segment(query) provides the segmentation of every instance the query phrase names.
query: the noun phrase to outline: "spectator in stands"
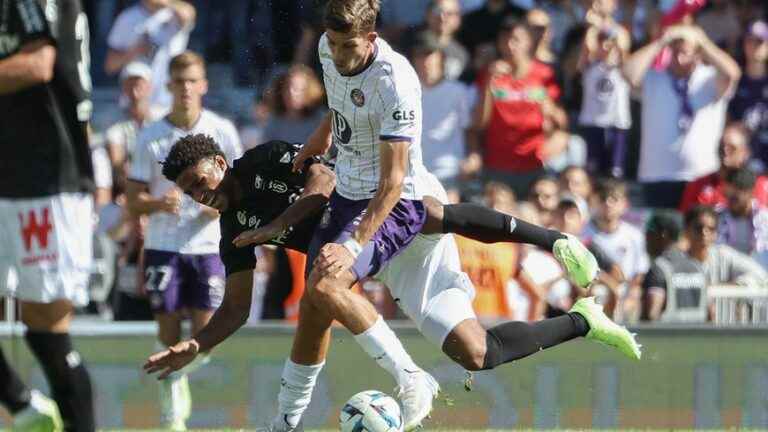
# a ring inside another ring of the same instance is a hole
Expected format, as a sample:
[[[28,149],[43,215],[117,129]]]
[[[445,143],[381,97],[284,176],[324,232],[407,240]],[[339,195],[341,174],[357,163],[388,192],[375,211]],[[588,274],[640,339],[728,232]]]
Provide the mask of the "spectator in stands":
[[[444,49],[433,34],[423,31],[416,38],[411,54],[411,60],[422,85],[422,103],[423,109],[422,132],[422,158],[427,169],[437,176],[447,189],[459,189],[458,183],[461,165],[466,153],[466,135],[470,122],[470,111],[467,88],[464,84],[446,77],[444,71],[446,56]]]
[[[469,53],[456,39],[456,34],[461,25],[461,8],[458,0],[431,0],[428,5],[425,18],[425,23],[418,32],[410,32],[405,35],[403,46],[406,51],[412,50],[423,32],[435,39],[443,52],[443,67],[445,79],[454,80],[459,79],[470,61]]]
[[[556,55],[551,51],[552,33],[550,26],[551,22],[549,17],[545,11],[541,9],[530,9],[526,15],[526,21],[531,31],[532,39],[532,57],[540,62],[554,67],[557,62]]]
[[[686,182],[717,169],[716,147],[724,126],[726,105],[740,76],[740,68],[732,58],[710,41],[699,28],[687,26],[669,27],[662,38],[650,43],[632,55],[624,66],[625,74],[633,87],[642,90],[642,137],[638,178],[644,184],[647,206],[677,208]],[[670,66],[661,72],[651,68],[654,60],[665,46],[671,47]]]
[[[719,213],[718,243],[726,244],[743,253],[750,255],[764,253],[768,247],[768,210],[760,206],[754,198],[754,191],[756,184],[756,175],[747,168],[741,168],[729,172],[725,179],[724,193],[726,198],[726,207]]]
[[[202,99],[208,88],[204,60],[195,53],[188,51],[172,58],[169,68],[170,81],[169,88],[173,95],[172,111],[166,117],[147,125],[138,136],[126,190],[128,208],[136,216],[146,215],[148,219],[144,249],[145,285],[158,326],[158,342],[163,348],[177,344],[181,336],[181,321],[186,316],[191,317],[193,333],[207,324],[222,299],[225,274],[218,252],[220,236],[217,210],[196,202],[182,192],[162,174],[163,162],[175,141],[191,134],[203,134],[213,137],[221,147],[222,154],[230,164],[241,155],[240,141],[234,126],[231,122],[202,107]],[[187,370],[160,382],[161,423],[166,427],[182,430],[189,415],[190,397]],[[205,354],[193,368],[199,367],[208,361]]]
[[[653,214],[646,224],[646,245],[652,264],[642,283],[643,295],[643,307],[641,316],[643,320],[671,322],[706,322],[708,317],[708,304],[706,290],[707,283],[706,276],[698,263],[679,248],[679,240],[682,227],[679,215],[671,210],[662,210]]]
[[[600,179],[595,186],[595,192],[593,198],[593,219],[586,229],[584,237],[604,250],[608,257],[619,265],[627,283],[619,293],[619,312],[630,321],[636,319],[639,312],[640,288],[642,280],[649,266],[644,237],[640,230],[622,219],[628,209],[627,188],[625,183],[619,179]]]
[[[696,206],[685,214],[686,237],[688,244],[688,255],[699,262],[706,275],[708,285],[734,284],[738,285],[768,287],[768,274],[755,260],[725,244],[716,244],[718,225],[718,215],[714,208],[707,206]]]
[[[117,74],[128,64],[134,61],[140,61],[150,66],[152,70],[152,90],[151,102],[153,110],[159,113],[170,109],[171,95],[166,86],[168,79],[168,67],[172,58],[185,50],[195,22],[196,12],[193,6],[183,0],[141,0],[141,2],[124,10],[117,18],[110,32],[108,39],[109,48],[104,68],[109,75]]]
[[[468,13],[463,18],[461,27],[457,36],[458,40],[468,51],[472,60],[474,73],[482,71],[497,57],[497,42],[502,23],[507,17],[522,18],[526,10],[513,5],[507,0],[486,0],[484,6]]]
[[[720,167],[717,171],[697,179],[686,185],[679,208],[682,213],[686,212],[696,205],[709,205],[717,208],[725,206],[727,201],[724,191],[725,178],[731,172],[747,166],[750,159],[750,151],[748,142],[749,136],[744,127],[737,123],[730,123],[724,130],[719,148]],[[768,178],[761,176],[756,179],[753,197],[761,207],[768,205]]]
[[[594,242],[586,241],[584,243],[587,248],[596,258],[600,271],[595,282],[590,289],[590,294],[596,296],[599,304],[603,304],[607,314],[612,314],[616,305],[617,294],[621,284],[624,280],[623,274],[619,265],[615,262],[598,246]],[[587,202],[579,196],[568,194],[563,194],[554,213],[554,228],[562,232],[581,238],[585,227],[589,220],[589,212]]]
[[[565,168],[559,175],[559,184],[561,192],[565,193],[569,193],[580,198],[589,203],[592,192],[592,181],[588,172],[582,167],[572,165]]]
[[[623,75],[621,68],[629,52],[631,41],[628,31],[615,22],[612,17],[615,7],[614,1],[595,0],[588,14],[590,24],[584,37],[578,63],[578,67],[582,74],[582,102],[579,116],[580,134],[587,142],[587,170],[593,174],[608,175],[619,178],[624,176],[628,131],[632,124],[630,110],[630,88]],[[603,3],[613,3],[613,8],[600,8]]]
[[[503,183],[495,182],[489,182],[485,184],[483,192],[483,200],[485,201],[485,205],[498,211],[511,214],[516,208],[516,197],[512,189]]]
[[[270,110],[270,116],[265,127],[263,139],[267,141],[276,139],[303,144],[325,115],[324,102],[324,90],[316,75],[309,67],[302,65],[295,65],[276,77],[267,93],[265,98]]]
[[[560,90],[555,82],[553,69],[531,59],[532,40],[529,28],[524,22],[512,19],[505,21],[498,39],[498,47],[502,54],[502,59],[494,62],[478,81],[480,96],[475,112],[473,126],[474,132],[469,135],[469,155],[463,166],[466,175],[481,172],[485,181],[499,181],[507,183],[518,196],[525,196],[534,180],[544,174],[544,163],[553,156],[563,153],[567,147],[568,137],[562,130],[567,124],[566,112],[556,103]]]
[[[134,150],[137,133],[146,123],[154,120],[150,111],[151,81],[151,69],[145,63],[133,62],[126,65],[120,74],[121,88],[121,105],[125,105],[121,120],[107,128],[105,135],[106,139],[106,146],[112,166],[114,177],[124,180],[127,174],[128,165]]]
[[[768,167],[768,23],[764,21],[755,21],[749,27],[743,41],[744,62],[743,67],[744,73],[740,80],[734,96],[729,106],[729,115],[731,119],[742,122],[752,135],[751,143],[752,153],[759,165],[759,171],[764,172]]]
[[[529,200],[535,207],[537,211],[540,225],[547,227],[551,226],[554,222],[553,218],[558,205],[560,195],[559,184],[556,178],[551,176],[543,176],[534,181],[528,194]]]

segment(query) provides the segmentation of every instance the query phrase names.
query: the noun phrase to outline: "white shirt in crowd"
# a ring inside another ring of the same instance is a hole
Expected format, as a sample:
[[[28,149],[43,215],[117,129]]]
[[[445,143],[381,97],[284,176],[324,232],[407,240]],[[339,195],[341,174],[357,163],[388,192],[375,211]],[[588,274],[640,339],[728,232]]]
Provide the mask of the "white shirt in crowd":
[[[717,82],[717,72],[712,66],[698,65],[689,80],[688,91],[691,106],[694,112],[692,122],[686,131],[680,127],[682,102],[675,92],[672,76],[666,72],[661,72],[651,69],[645,77],[642,88],[642,122],[640,158],[638,178],[644,182],[669,181],[689,181],[714,171],[719,167],[717,149],[724,126],[728,97],[720,97]]]
[[[139,132],[129,174],[129,180],[147,183],[151,195],[156,198],[162,197],[175,185],[163,176],[161,163],[165,160],[171,148],[176,141],[189,134],[205,134],[213,137],[225,155],[228,163],[231,167],[234,160],[243,155],[238,133],[232,123],[210,111],[204,110],[194,127],[189,130],[178,129],[164,118],[149,124]],[[182,195],[180,213],[176,215],[164,212],[157,212],[149,215],[145,240],[145,248],[149,249],[190,254],[203,254],[218,253],[219,249],[220,230],[218,220],[210,217],[202,213],[203,206],[186,195]]]
[[[401,197],[408,199],[421,199],[427,186],[418,181],[419,174],[424,170],[420,145],[422,131],[421,84],[413,68],[405,57],[396,52],[382,38],[377,38],[375,44],[375,59],[365,70],[353,76],[344,76],[337,71],[332,59],[326,35],[324,33],[319,42],[319,56],[323,70],[323,78],[328,97],[328,104],[332,117],[333,141],[338,151],[335,169],[337,180],[336,191],[343,197],[353,200],[371,199],[378,188],[380,172],[379,146],[382,140],[403,140],[410,141],[408,170],[405,177]]]
[[[589,239],[606,253],[606,255],[619,265],[626,279],[629,280],[636,276],[647,273],[650,265],[646,250],[645,239],[643,233],[639,229],[627,222],[621,221],[618,227],[615,231],[610,233],[601,231],[592,223],[588,224],[583,237]]]
[[[461,162],[466,153],[465,130],[469,127],[470,119],[469,91],[465,85],[457,81],[443,80],[434,86],[422,88],[423,128],[422,138],[423,162],[427,169],[442,181],[453,180],[458,176]]]
[[[173,11],[169,8],[163,8],[152,14],[140,3],[126,9],[118,15],[112,27],[107,41],[109,48],[119,51],[124,51],[133,47],[145,37],[152,45],[154,49],[145,57],[136,59],[149,65],[152,70],[152,91],[151,102],[154,110],[171,107],[172,98],[166,86],[169,76],[168,68],[172,58],[186,50],[192,26],[183,27]]]
[[[623,76],[619,67],[609,66],[602,62],[594,62],[585,69],[582,78],[583,93],[582,104],[579,119],[580,124],[586,126],[594,126],[603,128],[614,127],[620,129],[629,129],[631,125],[630,102],[630,86]]]

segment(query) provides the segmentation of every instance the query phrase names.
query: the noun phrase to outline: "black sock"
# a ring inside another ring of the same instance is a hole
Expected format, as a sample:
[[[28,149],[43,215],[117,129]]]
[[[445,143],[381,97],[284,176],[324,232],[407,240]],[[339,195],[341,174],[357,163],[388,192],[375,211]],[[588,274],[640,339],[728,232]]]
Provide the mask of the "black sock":
[[[483,369],[492,369],[499,365],[523,358],[542,350],[581,336],[585,336],[590,329],[584,317],[576,313],[569,313],[561,316],[532,323],[514,321],[503,323],[486,331],[486,343],[487,349]]]
[[[8,364],[1,347],[0,349],[0,402],[5,405],[8,410],[14,415],[29,406],[31,394],[29,390],[19,377],[15,370]]]
[[[461,203],[444,206],[443,227],[443,233],[455,233],[484,243],[511,242],[532,244],[551,251],[556,240],[566,237],[560,232],[538,226],[478,204]]]
[[[91,383],[89,375],[78,353],[73,350],[69,334],[29,331],[26,335],[27,342],[43,369],[46,376],[54,398],[57,403],[63,419],[66,431],[91,432],[95,430]]]

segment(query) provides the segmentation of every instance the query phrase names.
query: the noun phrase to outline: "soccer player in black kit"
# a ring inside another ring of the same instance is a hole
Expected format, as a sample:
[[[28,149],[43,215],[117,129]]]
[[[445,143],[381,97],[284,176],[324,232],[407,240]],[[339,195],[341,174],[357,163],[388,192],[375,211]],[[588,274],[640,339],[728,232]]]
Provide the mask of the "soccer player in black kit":
[[[73,349],[68,330],[74,307],[87,303],[87,283],[91,258],[93,176],[86,125],[91,113],[87,18],[79,0],[0,0],[0,149],[0,245],[0,290],[8,291],[19,300],[22,320],[27,327],[26,341],[43,368],[56,404],[25,386],[0,351],[0,400],[14,416],[13,430],[60,430],[62,426],[69,431],[91,431],[95,430],[90,377],[79,354]]]

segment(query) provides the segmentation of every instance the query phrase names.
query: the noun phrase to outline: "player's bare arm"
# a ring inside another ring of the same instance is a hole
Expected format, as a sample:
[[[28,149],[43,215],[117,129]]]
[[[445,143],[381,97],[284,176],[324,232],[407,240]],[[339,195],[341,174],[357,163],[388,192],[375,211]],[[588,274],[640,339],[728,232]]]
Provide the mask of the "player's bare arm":
[[[49,40],[44,38],[25,43],[18,53],[0,61],[0,95],[10,94],[41,84],[48,83],[53,79],[56,50]]]
[[[322,164],[317,163],[308,167],[306,184],[300,197],[282,213],[268,224],[260,228],[243,232],[233,240],[233,244],[238,247],[242,247],[252,244],[262,244],[280,235],[290,227],[315,214],[323,208],[328,201],[335,186],[335,175],[331,170]]]
[[[300,171],[304,165],[304,163],[308,158],[325,154],[331,146],[331,113],[329,112],[323,119],[315,130],[310,136],[293,161],[293,170],[296,172]]]
[[[198,354],[209,351],[225,340],[246,323],[249,316],[252,297],[253,279],[253,269],[230,274],[226,280],[225,291],[223,301],[210,320],[192,339],[180,342],[166,350],[150,356],[142,368],[149,374],[159,372],[158,379],[164,379],[171,373],[180,369],[193,361]]]
[[[141,182],[128,180],[126,187],[126,193],[128,208],[131,213],[135,216],[150,214],[161,211],[177,214],[179,210],[181,201],[181,193],[176,189],[172,189],[165,195],[159,199],[152,196],[148,191],[147,184]]]
[[[322,275],[338,275],[350,268],[354,262],[355,257],[348,247],[359,249],[370,240],[389,214],[400,198],[406,171],[408,167],[408,154],[410,142],[402,140],[382,141],[379,146],[381,170],[377,192],[368,204],[366,211],[357,229],[345,244],[329,243],[322,248],[316,264]]]

